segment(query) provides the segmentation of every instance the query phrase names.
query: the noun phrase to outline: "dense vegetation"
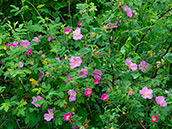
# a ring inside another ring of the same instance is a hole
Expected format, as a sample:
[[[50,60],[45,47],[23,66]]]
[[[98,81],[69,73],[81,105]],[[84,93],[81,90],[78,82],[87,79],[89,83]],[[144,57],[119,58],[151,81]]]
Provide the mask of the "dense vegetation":
[[[163,129],[172,128],[172,86],[172,2],[169,0],[70,0],[0,0],[0,100],[0,128],[10,129],[15,128],[25,129],[28,128],[36,128],[45,129],[49,128],[68,129],[85,129],[105,129],[128,128],[134,129],[143,128],[148,128]]]

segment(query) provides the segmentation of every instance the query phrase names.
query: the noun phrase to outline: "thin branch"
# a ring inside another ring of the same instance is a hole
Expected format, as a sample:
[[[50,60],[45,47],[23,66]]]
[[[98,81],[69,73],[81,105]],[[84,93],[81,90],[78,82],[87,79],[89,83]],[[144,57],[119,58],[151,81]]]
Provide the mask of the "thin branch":
[[[129,85],[130,86],[136,84],[144,83],[149,81],[152,80],[161,79],[161,77],[157,78],[151,78],[147,80],[143,81],[135,82]],[[172,77],[172,75],[165,75],[165,77]]]
[[[136,118],[139,123],[143,128],[144,129],[146,129],[142,123],[140,122],[138,118]]]
[[[126,115],[126,118],[124,122],[120,125],[118,129],[119,129],[127,122],[128,118]]]
[[[98,22],[94,16],[92,16],[93,18],[97,23],[101,28],[101,26],[99,22]]]
[[[168,52],[171,46],[172,46],[172,42],[171,42],[163,56],[165,56]]]
[[[72,19],[70,8],[70,0],[69,0],[68,7],[70,18],[70,20],[72,28],[73,28]]]
[[[151,26],[151,27],[150,26],[144,35],[143,35],[141,39],[134,52],[136,53],[142,41],[146,35],[147,33],[150,29],[154,24],[155,24],[154,22]],[[166,14],[170,11],[172,10],[172,8],[170,9],[169,9],[158,18],[160,19]]]

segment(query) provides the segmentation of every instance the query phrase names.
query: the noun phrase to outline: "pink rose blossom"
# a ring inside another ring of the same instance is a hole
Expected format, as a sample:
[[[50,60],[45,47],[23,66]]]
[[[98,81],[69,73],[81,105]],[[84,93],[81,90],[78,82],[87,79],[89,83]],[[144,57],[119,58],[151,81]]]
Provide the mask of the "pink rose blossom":
[[[153,90],[146,88],[148,87],[143,87],[142,90],[139,91],[140,94],[142,94],[142,96],[144,99],[149,98],[147,99],[152,99],[153,95],[152,96]]]
[[[163,107],[167,106],[167,102],[166,102],[164,97],[163,96],[160,96],[156,97],[156,101],[158,105],[159,104],[162,108]]]
[[[74,69],[76,67],[81,65],[82,61],[81,57],[76,57],[72,56],[70,60],[70,65],[71,67],[69,68]]]
[[[74,31],[73,32],[73,39],[76,40],[80,39],[84,36],[81,34],[81,29],[79,27]]]
[[[43,75],[44,77],[44,74],[41,70],[39,74],[39,79],[36,81],[41,81],[42,77]]]
[[[65,113],[64,116],[64,120],[69,121],[70,121],[71,115],[71,113],[67,112],[69,113]]]
[[[22,46],[24,47],[22,48],[28,48],[30,46],[30,42],[27,40],[21,40],[19,47]]]
[[[158,122],[159,117],[158,119],[157,115],[154,115],[151,117],[151,121],[154,122]]]
[[[38,101],[39,103],[39,100],[44,99],[42,97],[38,95],[36,99],[36,97],[32,97],[33,100],[32,103],[33,104],[37,107],[40,107],[42,105],[40,104],[36,104],[34,103]]]
[[[149,63],[146,63],[145,61],[141,61],[143,62],[140,62],[139,66],[141,67],[139,69],[143,72],[144,72],[148,69]]]
[[[86,88],[84,94],[86,96],[90,96],[92,93],[92,89],[88,88]]]
[[[87,67],[86,66],[83,70],[83,68],[80,70],[77,71],[79,72],[78,76],[85,76],[82,78],[84,78],[88,77],[86,76],[88,73]]]
[[[78,22],[77,25],[80,26],[82,25],[82,20]]]
[[[67,35],[69,35],[71,31],[71,29],[70,28],[66,28],[63,32]]]
[[[62,62],[61,61],[59,57],[56,57],[56,59],[58,62]]]
[[[25,65],[21,62],[19,62],[19,67],[23,67]]]
[[[27,55],[31,55],[32,53],[32,51],[30,47],[26,52]]]
[[[72,89],[73,90],[69,90],[68,93],[70,95],[69,99],[70,103],[71,101],[75,101],[76,99],[76,97],[77,93]]]
[[[127,17],[128,15],[131,19],[132,17],[132,10],[128,7],[125,5],[126,6],[122,7],[124,11],[128,12],[127,13]]]
[[[11,46],[16,47],[18,43],[17,41],[12,42],[14,43],[8,44],[9,49]]]
[[[93,73],[90,75],[94,76],[95,80],[96,78],[101,79],[102,73],[102,71],[98,69],[95,69]]]
[[[115,21],[115,24],[111,23],[109,23],[109,28],[111,29],[119,27],[117,25],[118,21],[119,20]]]
[[[99,78],[95,78],[94,82],[97,86],[99,84],[100,80]]]
[[[55,38],[51,36],[49,38],[48,36],[48,41],[50,41]]]
[[[137,14],[136,10],[133,10],[134,15],[136,16]]]
[[[67,80],[66,78],[65,83],[69,83],[71,79],[73,79],[74,76],[68,76],[67,74]]]
[[[39,42],[42,41],[38,38],[42,36],[43,35],[41,35],[37,37],[35,37],[31,40],[34,41]]]
[[[101,97],[102,100],[105,101],[110,97],[106,94],[103,94]]]
[[[45,113],[44,115],[44,119],[47,121],[49,121],[54,118],[54,116],[53,109],[48,109],[48,113]]]
[[[127,59],[125,64],[129,67],[128,68],[132,70],[132,72],[136,71],[137,69],[137,64],[132,63],[132,61],[128,59]]]

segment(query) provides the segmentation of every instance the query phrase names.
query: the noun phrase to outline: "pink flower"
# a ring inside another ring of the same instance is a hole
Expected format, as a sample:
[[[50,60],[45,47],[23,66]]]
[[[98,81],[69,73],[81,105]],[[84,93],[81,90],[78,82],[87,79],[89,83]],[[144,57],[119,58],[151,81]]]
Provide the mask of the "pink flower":
[[[48,113],[45,113],[44,115],[44,119],[47,121],[49,121],[54,118],[54,116],[53,109],[48,109]]]
[[[146,88],[148,87],[143,87],[142,90],[139,90],[139,93],[143,95],[142,96],[144,99],[149,98],[147,99],[152,99],[153,95],[152,96],[153,90]]]
[[[81,11],[82,15],[84,12],[85,11]]]
[[[140,62],[139,66],[141,67],[139,68],[142,72],[146,72],[144,71],[149,68],[147,67],[151,64],[144,62],[146,61],[141,61],[143,62]]]
[[[21,40],[19,47],[22,46],[24,47],[22,48],[28,48],[30,46],[30,42],[27,40]]]
[[[72,56],[70,60],[70,65],[71,67],[69,68],[74,69],[76,67],[81,65],[82,61],[81,57],[76,57]]]
[[[151,121],[154,122],[158,122],[159,117],[158,119],[157,115],[154,115],[151,117]]]
[[[69,99],[70,103],[71,101],[75,101],[76,99],[76,97],[77,93],[72,89],[73,90],[69,90],[68,93],[70,95]]]
[[[134,15],[136,16],[137,14],[136,10],[133,10]]]
[[[80,39],[84,36],[81,34],[81,29],[79,27],[74,31],[73,32],[73,39],[76,40]]]
[[[44,98],[42,98],[42,97],[38,95],[36,99],[36,97],[32,97],[33,100],[32,103],[33,104],[37,107],[40,107],[42,105],[40,104],[36,104],[34,103]]]
[[[131,19],[132,17],[132,10],[128,7],[125,5],[126,6],[122,7],[124,11],[128,12],[127,13],[127,17],[128,15]]]
[[[71,30],[70,28],[66,28],[63,32],[67,35],[70,34]]]
[[[70,121],[71,115],[71,113],[67,112],[69,113],[65,113],[64,116],[64,120],[69,121]]]
[[[43,35],[41,35],[37,37],[35,37],[31,40],[34,41],[39,42],[42,41],[38,38],[42,36]]]
[[[58,62],[62,62],[61,61],[59,57],[56,57],[56,59]]]
[[[92,89],[88,88],[86,88],[84,94],[86,96],[90,96],[92,93]]]
[[[95,80],[96,78],[101,79],[102,73],[102,71],[98,69],[95,69],[93,73],[90,75],[94,76]]]
[[[128,59],[127,59],[125,64],[129,67],[128,68],[132,70],[132,72],[136,71],[137,69],[137,64],[132,63],[132,61]]]
[[[21,62],[19,62],[19,67],[23,67],[25,65]]]
[[[42,78],[43,75],[44,77],[44,74],[41,70],[39,74],[39,79],[36,81],[40,81]]]
[[[166,90],[165,89],[165,93],[170,94],[170,92]]]
[[[85,46],[88,48],[88,45]]]
[[[67,80],[66,78],[65,83],[69,83],[70,81],[74,76],[68,76],[67,74]]]
[[[164,97],[163,96],[160,96],[156,97],[156,101],[158,105],[159,104],[162,108],[163,107],[167,106],[167,102],[166,102]]]
[[[49,38],[48,36],[48,41],[50,41],[55,38],[51,36]]]
[[[32,51],[30,47],[26,52],[27,55],[31,55],[32,53]]]
[[[82,25],[82,20],[78,22],[77,25],[80,26]]]
[[[18,42],[16,41],[12,42],[14,43],[8,44],[9,49],[11,45],[12,46],[14,47],[17,46]]]
[[[110,97],[106,94],[103,94],[101,97],[102,100],[105,101]]]
[[[83,69],[77,71],[79,72],[78,76],[83,76],[84,75],[83,79],[84,78],[88,77],[86,75],[88,74],[87,67],[84,68],[86,69],[81,68]]]
[[[119,20],[115,21],[115,24],[111,23],[109,23],[109,28],[111,29],[119,27],[117,25],[118,21]]]
[[[99,78],[95,78],[94,82],[97,86],[99,84],[100,80]]]

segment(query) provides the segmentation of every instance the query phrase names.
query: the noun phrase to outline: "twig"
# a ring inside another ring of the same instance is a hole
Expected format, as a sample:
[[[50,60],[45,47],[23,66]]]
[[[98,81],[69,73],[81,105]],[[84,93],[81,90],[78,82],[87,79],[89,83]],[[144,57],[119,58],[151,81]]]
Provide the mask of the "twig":
[[[21,128],[17,120],[16,121],[19,128],[20,129],[21,129]]]
[[[118,129],[119,129],[127,122],[128,118],[126,115],[126,118],[124,122],[120,125]]]
[[[142,123],[140,122],[138,118],[136,118],[139,123],[143,128],[144,129],[146,129]]]
[[[134,84],[138,84],[148,82],[146,81],[152,80],[161,79],[161,77],[157,78],[151,78],[147,80],[143,81],[135,82],[129,85],[130,86]],[[172,77],[172,75],[165,75],[165,77]]]
[[[94,16],[92,16],[93,18],[97,23],[101,28],[101,26],[99,22],[98,22]]]
[[[72,28],[73,28],[72,22],[72,18],[70,10],[70,0],[69,0],[68,7],[70,18],[70,20]]]
[[[150,26],[144,35],[143,35],[141,39],[134,52],[136,53],[142,41],[146,35],[147,33],[150,29],[154,24],[155,24],[154,22],[151,26],[151,27]],[[170,9],[169,9],[158,18],[160,19],[167,13],[172,10],[172,8]]]
[[[163,56],[165,56],[168,52],[171,46],[172,46],[172,42],[171,42]]]

